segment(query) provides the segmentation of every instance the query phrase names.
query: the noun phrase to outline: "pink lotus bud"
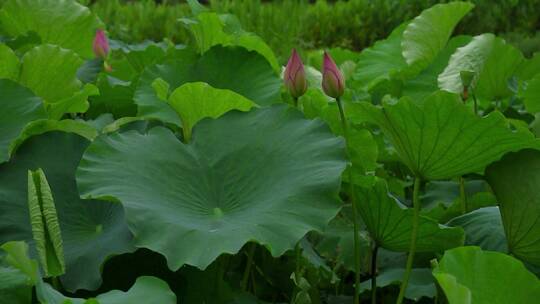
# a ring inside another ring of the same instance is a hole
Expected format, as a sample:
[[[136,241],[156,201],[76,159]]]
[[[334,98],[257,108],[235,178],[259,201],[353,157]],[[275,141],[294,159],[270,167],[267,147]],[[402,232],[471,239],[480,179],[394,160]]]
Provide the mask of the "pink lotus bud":
[[[100,29],[96,31],[96,33],[95,38],[93,44],[93,51],[96,57],[100,58],[104,60],[106,59],[109,52],[109,45],[105,32]]]
[[[288,61],[285,71],[284,76],[284,83],[293,98],[298,98],[304,94],[307,89],[307,81],[303,64],[300,57],[294,48],[291,55]]]
[[[334,98],[338,98],[342,96],[344,92],[345,84],[343,76],[333,60],[327,52],[324,53],[323,69],[322,76],[323,76],[322,83],[323,90],[327,96]]]

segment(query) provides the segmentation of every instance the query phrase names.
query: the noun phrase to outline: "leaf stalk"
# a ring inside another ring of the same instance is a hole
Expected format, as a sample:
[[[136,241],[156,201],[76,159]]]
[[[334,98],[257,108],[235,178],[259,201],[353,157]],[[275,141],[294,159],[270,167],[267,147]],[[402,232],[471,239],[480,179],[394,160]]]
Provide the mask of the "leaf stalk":
[[[359,229],[357,205],[356,195],[354,189],[352,170],[352,162],[348,172],[350,197],[352,205],[353,217],[353,222],[354,250],[355,274],[355,283],[354,304],[359,304],[360,286],[360,275],[361,265],[359,235]],[[350,143],[348,133],[348,123],[346,119],[345,113],[342,102],[340,98],[336,98],[337,105],[338,105],[343,132],[344,136],[347,146],[346,152],[350,161],[351,159],[349,149],[349,145]]]
[[[420,211],[419,191],[421,182],[421,178],[416,177],[414,181],[413,198],[413,208],[414,212],[413,217],[413,224],[412,229],[410,246],[409,253],[406,264],[406,268],[396,303],[397,304],[401,304],[404,299],[405,292],[407,288],[411,273],[416,249],[417,236],[418,232]]]

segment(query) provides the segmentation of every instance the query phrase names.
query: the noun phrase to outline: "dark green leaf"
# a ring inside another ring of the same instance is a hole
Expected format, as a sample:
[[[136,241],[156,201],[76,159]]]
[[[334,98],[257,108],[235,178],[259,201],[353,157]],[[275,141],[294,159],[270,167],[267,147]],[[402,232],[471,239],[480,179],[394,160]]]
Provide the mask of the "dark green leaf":
[[[185,264],[205,268],[222,253],[236,253],[247,241],[255,240],[268,247],[272,254],[277,256],[289,249],[307,232],[314,229],[322,230],[339,209],[337,199],[340,177],[345,166],[343,141],[333,136],[321,121],[303,119],[297,110],[281,106],[275,106],[246,113],[230,112],[216,120],[205,119],[195,127],[190,145],[182,144],[171,131],[161,127],[153,128],[145,135],[132,131],[100,137],[89,147],[80,164],[78,172],[78,185],[83,197],[119,200],[124,205],[129,225],[135,236],[138,247],[145,247],[161,253],[167,258],[169,267],[174,270]],[[162,230],[164,223],[169,228]]]
[[[378,179],[375,185],[371,188],[356,187],[358,191],[359,212],[363,220],[366,225],[371,237],[377,245],[386,249],[403,252],[409,251],[413,218],[413,210],[406,207],[388,193],[386,182],[382,179]],[[462,229],[445,227],[433,220],[429,218],[421,216],[418,231],[416,250],[418,252],[425,252],[440,251],[462,245],[464,237]]]
[[[469,108],[463,104],[458,96],[447,92],[440,91],[421,101],[403,98],[396,103],[385,103],[382,109],[366,103],[360,104],[367,119],[377,124],[389,138],[402,160],[415,175],[426,180],[446,179],[481,170],[490,163],[497,160],[506,153],[529,147],[537,147],[539,143],[532,134],[525,130],[510,130],[507,121],[501,113],[494,112],[485,117],[478,117]]]
[[[43,119],[47,117],[42,101],[39,97],[37,97],[28,89],[10,80],[4,79],[0,79],[0,102],[2,109],[0,112],[0,143],[0,163],[9,160],[14,142],[22,133],[26,125],[34,120]]]
[[[540,151],[532,150],[526,150],[506,155],[502,160],[488,167],[485,174],[499,201],[502,219],[510,253],[519,258],[535,265],[540,265]]]
[[[179,117],[171,107],[157,96],[152,85],[155,79],[161,78],[170,85],[170,88],[176,88],[187,82],[205,82],[215,88],[222,89],[228,89],[235,92],[260,105],[268,105],[279,101],[279,89],[282,82],[263,57],[254,52],[249,52],[245,49],[217,46],[212,48],[201,57],[194,61],[189,58],[180,58],[147,68],[141,76],[134,98],[140,116],[157,119],[180,126],[181,125]]]
[[[63,244],[66,268],[66,274],[61,277],[63,285],[67,290],[73,291],[79,289],[95,289],[101,284],[100,266],[109,256],[132,250],[131,235],[125,222],[122,206],[102,201],[85,201],[80,199],[75,182],[75,171],[84,150],[90,142],[77,135],[59,132],[51,132],[32,137],[19,147],[15,156],[11,161],[0,166],[0,243],[12,240],[25,240],[34,247],[27,201],[27,171],[42,168],[47,177],[54,198],[60,226],[62,230]]]

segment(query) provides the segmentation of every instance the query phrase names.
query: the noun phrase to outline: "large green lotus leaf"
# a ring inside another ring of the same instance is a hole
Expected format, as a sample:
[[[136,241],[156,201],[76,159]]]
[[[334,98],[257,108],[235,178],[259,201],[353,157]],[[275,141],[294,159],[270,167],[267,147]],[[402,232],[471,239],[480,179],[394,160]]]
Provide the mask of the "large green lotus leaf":
[[[11,79],[17,81],[19,73],[20,63],[19,59],[13,51],[13,50],[4,44],[0,44],[0,79]]]
[[[461,101],[459,96],[443,91],[439,91],[420,101],[403,98],[395,103],[385,103],[382,108],[366,103],[358,104],[363,109],[364,118],[378,125],[389,138],[403,162],[407,165],[416,176],[428,180],[446,179],[481,170],[490,163],[499,159],[506,153],[529,147],[538,147],[539,143],[532,134],[525,130],[510,130],[507,121],[501,113],[495,111],[484,117],[478,117]]]
[[[38,265],[36,261],[32,260],[28,257],[28,246],[25,242],[19,241],[14,241],[0,245],[0,302],[7,304],[27,304],[32,302],[32,289],[38,278]]]
[[[413,219],[413,210],[404,206],[395,198],[388,193],[388,188],[384,179],[378,179],[372,188],[357,187],[359,206],[358,210],[374,242],[379,246],[393,251],[406,252],[410,249],[411,234]],[[420,220],[416,248],[417,252],[427,252],[442,251],[449,248],[460,246],[463,244],[464,234],[462,229],[446,227],[427,217],[420,216]]]
[[[48,44],[38,46],[29,51],[23,56],[21,72],[19,82],[32,90],[37,95],[41,97],[48,103],[53,103],[72,96],[76,91],[80,90],[82,84],[76,75],[78,68],[82,65],[83,61],[75,52],[52,45]]]
[[[540,151],[534,150],[526,150],[506,155],[502,160],[489,166],[486,171],[487,179],[499,201],[502,219],[510,253],[515,256],[534,265],[540,265]]]
[[[172,304],[177,303],[176,295],[170,289],[167,283],[158,278],[147,276],[140,276],[136,281],[132,287],[127,291],[113,290],[103,294],[99,295],[94,299],[87,300],[79,298],[71,298],[63,295],[48,284],[43,282],[39,282],[36,289],[37,296],[41,303],[54,304],[115,304],[138,303],[143,299],[145,304]]]
[[[456,36],[449,40],[445,48],[441,50],[430,65],[412,79],[408,80],[404,83],[402,94],[404,96],[408,96],[414,99],[421,99],[425,98],[439,89],[438,86],[438,75],[443,72],[448,64],[451,55],[455,52],[458,47],[461,47],[469,43],[472,37],[468,36]]]
[[[515,74],[517,69],[524,60],[523,56],[519,50],[508,44],[502,39],[497,37],[492,34],[483,34],[473,38],[470,43],[460,48],[452,55],[446,68],[438,77],[439,88],[450,92],[459,93],[463,92],[463,86],[460,74],[463,71],[469,71],[474,73],[472,82],[472,86],[476,95],[489,100],[505,98],[513,94],[508,87],[508,80]]]
[[[228,89],[235,92],[260,105],[268,105],[279,101],[279,90],[281,82],[278,76],[264,58],[255,52],[250,52],[242,48],[215,46],[209,50],[201,57],[194,61],[190,58],[178,59],[149,67],[141,75],[138,86],[135,92],[134,99],[138,107],[139,116],[160,120],[181,126],[181,122],[175,111],[165,102],[156,95],[152,83],[159,77],[169,84],[172,89],[176,88],[187,82],[205,82],[213,87],[221,89]]]
[[[519,92],[520,97],[522,98],[526,109],[528,113],[534,114],[540,112],[540,74],[538,74],[531,79],[531,80],[527,82],[526,89]]]
[[[444,291],[450,304],[505,304],[512,303],[521,304],[536,303],[540,295],[540,281],[535,275],[528,271],[520,261],[505,254],[497,252],[483,251],[478,247],[460,247],[447,251],[433,272],[433,274]]]
[[[384,40],[378,41],[371,47],[365,49],[360,53],[356,68],[356,72],[353,77],[357,81],[364,87],[370,87],[398,72],[407,67],[407,64],[401,53],[401,38],[406,25],[405,23],[397,28]]]
[[[508,248],[506,239],[501,218],[501,215],[498,207],[493,206],[478,209],[450,220],[447,225],[454,227],[462,227],[465,232],[465,245],[472,245],[481,247],[484,250],[499,251],[504,253],[508,252]]]
[[[23,62],[19,82],[32,90],[32,91],[45,100],[50,119],[60,119],[66,113],[83,113],[88,109],[89,105],[87,100],[89,96],[98,95],[99,91],[97,87],[88,83],[83,86],[81,82],[77,77],[77,72],[82,62],[79,56],[71,50],[63,49],[54,45],[42,45],[32,49],[23,56]]]
[[[268,247],[276,257],[292,247],[309,230],[322,230],[340,208],[337,198],[341,174],[345,167],[343,141],[333,136],[320,120],[305,120],[298,111],[284,106],[274,106],[249,112],[229,112],[217,120],[205,119],[194,128],[191,144],[184,144],[168,129],[157,126],[144,135],[133,131],[102,136],[95,140],[85,152],[77,173],[78,186],[83,197],[119,200],[124,206],[129,226],[135,237],[136,245],[157,251],[167,258],[169,267],[174,270],[186,263],[204,269],[222,253],[236,253],[247,241],[255,240]]]
[[[349,144],[348,146],[350,159],[354,167],[360,172],[365,173],[365,171],[374,171],[378,166],[377,161],[379,150],[376,142],[371,132],[366,129],[352,127],[349,131]],[[310,89],[301,97],[299,101],[303,109],[304,115],[308,118],[313,118],[317,117],[323,119],[329,126],[334,133],[338,135],[343,135],[342,127],[339,115],[339,110],[335,102],[329,102],[328,97],[320,90],[314,89]],[[345,101],[344,105],[346,114],[351,121],[355,121],[354,112],[356,109],[355,104]]]
[[[92,44],[95,35],[96,29],[102,26],[101,21],[86,7],[73,0],[9,0],[4,3],[0,12],[0,24],[4,32],[11,36],[20,36],[32,32],[37,33],[43,43],[49,43],[58,45],[64,48],[72,50],[85,58],[93,57]]]
[[[255,51],[265,57],[265,58],[276,72],[280,70],[280,66],[271,48],[259,36],[242,30],[240,23],[236,17],[232,15],[222,15],[212,12],[201,12],[191,19],[180,19],[190,31],[193,36],[199,50],[202,54],[207,51],[212,47],[216,45],[231,46],[240,46],[251,51]]]
[[[444,49],[456,25],[475,5],[469,2],[450,2],[452,3],[438,4],[433,6],[425,10],[408,24],[403,34],[401,44],[402,50],[402,54],[410,68],[415,71],[420,71],[429,66],[436,57],[440,51]]]
[[[61,278],[64,287],[71,291],[79,289],[95,289],[101,284],[100,266],[107,257],[132,250],[131,241],[132,237],[125,222],[122,206],[102,201],[88,201],[80,200],[75,181],[75,171],[84,150],[89,143],[86,139],[74,134],[59,132],[49,132],[29,139],[21,145],[10,162],[0,165],[0,242],[15,240],[25,240],[34,248],[27,199],[27,171],[42,168],[50,185],[54,199],[62,235],[66,269],[66,273]]]
[[[168,98],[168,102],[178,114],[181,120],[185,139],[189,141],[194,124],[205,118],[217,118],[227,112],[232,110],[249,111],[255,104],[250,100],[230,90],[218,89],[212,87],[206,83],[200,82],[194,83],[187,83],[174,90]]]
[[[0,79],[0,108],[2,109],[0,112],[0,143],[0,164],[9,160],[12,146],[18,137],[20,137],[27,124],[35,120],[46,119],[47,115],[41,99],[37,97],[28,89],[8,79]]]

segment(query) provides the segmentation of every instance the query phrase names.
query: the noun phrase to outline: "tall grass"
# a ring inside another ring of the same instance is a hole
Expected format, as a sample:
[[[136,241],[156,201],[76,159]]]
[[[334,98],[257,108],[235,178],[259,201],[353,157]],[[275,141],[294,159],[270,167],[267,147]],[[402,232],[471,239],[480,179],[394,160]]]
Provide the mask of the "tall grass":
[[[285,57],[292,47],[309,49],[336,46],[358,50],[371,45],[374,41],[386,37],[392,29],[404,21],[413,18],[423,10],[437,3],[450,1],[424,0],[339,0],[335,1],[279,0],[273,1],[251,0],[209,0],[209,6],[214,10],[221,13],[231,13],[237,16],[245,30],[255,32],[264,39],[281,58]],[[188,33],[176,19],[190,15],[190,9],[184,1],[176,0],[164,0],[159,4],[152,0],[129,1],[115,0],[81,0],[89,2],[91,7],[107,24],[109,30],[115,37],[126,41],[137,42],[145,39],[160,40],[167,38],[180,44],[190,38]],[[502,33],[511,32],[520,33],[509,37],[524,37],[533,36],[540,27],[540,0],[475,0],[476,8],[458,25],[457,33],[475,34],[486,32]]]

